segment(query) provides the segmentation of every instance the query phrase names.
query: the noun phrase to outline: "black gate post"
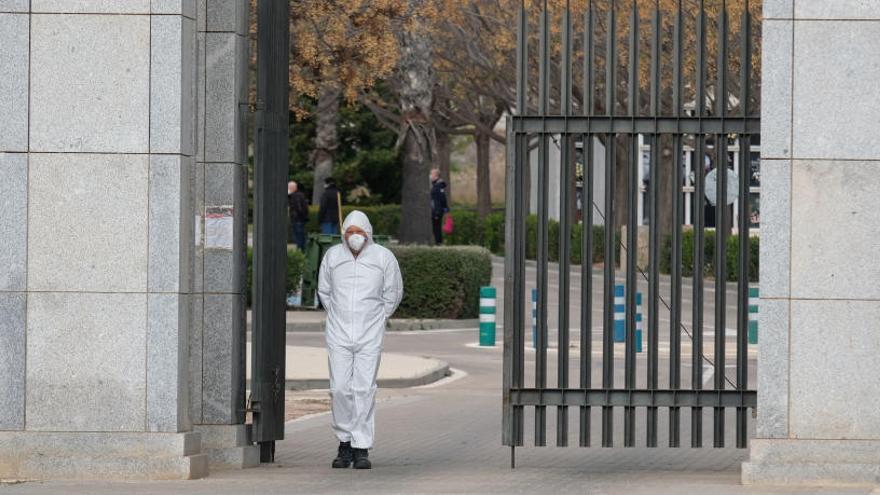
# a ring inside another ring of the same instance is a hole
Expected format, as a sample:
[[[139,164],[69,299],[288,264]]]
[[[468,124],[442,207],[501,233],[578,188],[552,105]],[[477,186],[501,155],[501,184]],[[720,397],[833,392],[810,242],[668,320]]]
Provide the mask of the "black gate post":
[[[261,450],[261,462],[274,462],[275,441],[284,438],[285,332],[285,295],[287,220],[286,186],[288,173],[288,126],[289,2],[263,0],[258,3],[257,34],[257,106],[255,132],[255,167],[254,190],[255,198],[254,231],[252,367],[251,399],[253,414],[253,435]]]

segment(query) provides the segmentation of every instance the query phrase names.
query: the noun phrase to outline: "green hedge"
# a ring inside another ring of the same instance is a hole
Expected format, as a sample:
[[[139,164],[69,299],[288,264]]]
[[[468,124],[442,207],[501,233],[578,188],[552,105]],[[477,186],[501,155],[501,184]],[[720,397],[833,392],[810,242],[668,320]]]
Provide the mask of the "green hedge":
[[[492,266],[490,253],[486,249],[478,247],[449,247],[399,246],[392,249],[400,265],[404,283],[404,298],[395,314],[395,318],[439,318],[458,319],[479,317],[479,288],[491,284]]]
[[[685,230],[682,236],[682,276],[687,277],[693,276],[694,270],[694,248],[695,236],[693,230]],[[732,281],[738,281],[739,241],[739,236],[732,235],[727,239],[726,256],[727,280]],[[713,277],[715,273],[715,229],[706,229],[704,237],[704,261],[703,272],[705,276]],[[749,281],[758,282],[759,252],[759,237],[749,237]],[[660,272],[667,274],[671,273],[671,236],[665,236],[663,242],[660,263]]]
[[[444,236],[444,242],[449,245],[468,245],[485,246],[484,241],[486,230],[484,223],[476,212],[464,210],[453,210],[451,214],[454,222],[453,234]],[[503,245],[503,216],[501,228],[502,236],[502,247]]]
[[[292,247],[288,247],[286,289],[287,293],[295,292],[299,289],[299,285],[305,268],[306,260],[304,253]],[[253,293],[252,289],[253,285],[253,251],[252,247],[248,247],[247,252],[247,269],[246,294],[248,307],[252,301]]]
[[[454,219],[455,227],[453,234],[445,238],[448,245],[481,245],[497,255],[504,255],[505,222],[504,213],[492,213],[481,221],[476,212],[466,211],[453,211],[452,215]],[[526,219],[527,235],[526,257],[532,260],[536,259],[537,245],[537,215],[531,215]],[[559,244],[559,223],[551,219],[548,226],[549,261],[558,262]],[[593,226],[593,263],[602,263],[604,259],[604,226]],[[581,248],[582,224],[572,225],[571,240],[571,263],[580,264],[582,259]],[[619,256],[620,245],[618,241],[616,247],[615,259]]]
[[[505,217],[503,212],[493,212],[482,220],[476,211],[454,209],[451,214],[454,221],[454,229],[452,234],[445,237],[445,244],[453,246],[483,246],[495,255],[504,255],[505,225]],[[401,210],[399,205],[380,205],[378,206],[343,206],[343,215],[347,215],[351,210],[359,209],[368,215],[373,226],[375,234],[397,236],[399,231]],[[527,244],[526,253],[528,259],[535,260],[537,238],[536,233],[537,219],[536,215],[530,215],[527,219]],[[593,263],[602,263],[604,259],[604,226],[593,226],[594,247],[593,252]],[[559,223],[551,219],[549,223],[549,239],[550,261],[557,262],[559,245]],[[581,264],[581,244],[582,224],[572,226],[572,250],[571,263]],[[310,211],[310,220],[307,226],[307,232],[320,232],[317,206],[311,206]],[[615,259],[619,259],[620,242],[616,244]]]
[[[365,213],[369,217],[375,235],[389,235],[393,237],[397,237],[399,231],[401,207],[397,205],[355,206],[343,205],[343,218],[353,210],[359,210]],[[312,205],[309,209],[309,221],[306,225],[306,229],[307,233],[320,233],[320,223],[318,217],[318,206]]]

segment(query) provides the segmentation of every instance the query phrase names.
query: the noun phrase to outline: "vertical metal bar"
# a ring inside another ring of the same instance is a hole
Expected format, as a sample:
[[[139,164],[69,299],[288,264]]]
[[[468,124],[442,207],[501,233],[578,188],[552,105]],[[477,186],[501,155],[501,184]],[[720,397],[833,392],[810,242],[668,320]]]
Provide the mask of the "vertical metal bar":
[[[680,386],[681,363],[682,277],[682,226],[684,222],[684,213],[682,191],[683,184],[682,169],[682,134],[676,133],[673,137],[673,169],[672,173],[673,191],[673,205],[671,279],[670,339],[669,385],[671,390],[678,390]],[[672,93],[673,115],[680,119],[681,115],[682,69],[682,30],[683,14],[681,0],[679,0],[675,19],[673,37],[673,72]],[[669,411],[669,447],[680,447],[680,408],[672,407]]]
[[[571,149],[572,145],[571,135],[564,133],[561,140],[561,177],[562,181],[559,198],[560,205],[559,246],[559,302],[557,380],[559,389],[566,389],[569,385],[569,356],[570,338],[569,331],[570,322],[569,318],[570,304],[570,245],[571,241],[570,196],[569,191],[572,181]],[[557,446],[568,446],[568,409],[566,405],[557,406]]]
[[[655,391],[658,387],[659,359],[659,272],[660,253],[659,196],[659,187],[660,173],[659,169],[660,141],[658,134],[653,134],[650,141],[651,150],[650,161],[650,226],[649,255],[650,276],[648,308],[648,355],[647,374],[648,388]],[[660,39],[661,17],[658,0],[655,4],[652,22],[651,67],[651,116],[659,116],[660,82],[659,76],[660,58]],[[648,447],[657,447],[658,407],[647,407],[646,443]]]
[[[572,159],[572,140],[567,128],[567,123],[561,137],[561,164],[560,176],[561,180],[559,200],[560,204],[559,247],[559,287],[558,340],[557,381],[559,388],[565,389],[569,386],[570,308],[570,290],[571,196],[570,192],[573,186]],[[569,5],[567,0],[562,20],[561,91],[560,99],[562,115],[567,118],[571,112],[571,87],[572,83],[571,66],[571,21]],[[568,446],[568,409],[566,405],[557,406],[557,446]]]
[[[725,117],[728,102],[727,79],[727,67],[728,45],[727,41],[728,31],[728,25],[726,0],[722,0],[722,4],[718,20],[718,46],[716,74],[717,79],[716,86],[715,102],[716,106],[715,113],[717,117]]]
[[[547,322],[548,259],[549,254],[548,229],[548,215],[549,203],[548,199],[549,177],[549,135],[541,131],[539,145],[538,184],[537,275],[538,296],[537,307],[536,378],[536,388],[542,389],[547,387],[547,372],[547,339],[548,333]],[[546,0],[545,0],[540,20],[539,91],[539,115],[546,115],[548,111],[549,93],[549,19]],[[535,408],[535,446],[546,446],[546,406],[540,405]]]
[[[659,0],[656,0],[652,21],[651,58],[651,92],[650,115],[656,117],[660,114],[660,97],[661,87],[660,75],[661,25],[661,14],[659,4]]]
[[[625,386],[627,390],[634,390],[636,385],[636,294],[638,289],[636,276],[637,246],[637,223],[638,167],[638,134],[629,134],[629,158],[627,169],[627,230],[625,280],[626,327],[625,340]],[[624,409],[624,447],[631,447],[635,446],[635,408],[627,405]]]
[[[522,388],[524,384],[524,375],[525,359],[524,355],[525,311],[525,236],[526,230],[522,212],[525,208],[525,197],[527,193],[524,189],[524,171],[528,160],[527,139],[525,135],[518,134],[514,143],[515,147],[517,170],[517,176],[515,177],[516,199],[513,223],[514,236],[513,249],[515,283],[514,288],[514,300],[516,304],[514,318],[513,357],[514,367],[511,381],[514,388]],[[523,434],[524,412],[522,406],[514,406],[512,410],[511,425],[511,446],[523,446]]]
[[[524,387],[525,365],[525,335],[526,321],[530,322],[531,316],[527,320],[525,316],[526,268],[526,241],[527,227],[526,223],[527,213],[526,198],[529,193],[526,187],[526,171],[530,169],[529,164],[529,137],[524,134],[519,134],[516,142],[519,158],[520,168],[516,183],[518,202],[516,208],[516,236],[515,241],[516,277],[518,281],[517,296],[522,303],[517,314],[516,339],[514,345],[518,354],[516,360],[517,366],[514,377],[514,386],[519,387]],[[524,443],[524,406],[516,406],[513,411],[514,445],[521,447]]]
[[[520,165],[517,142],[518,136],[513,133],[512,119],[507,117],[507,140],[509,144],[506,155],[507,162],[505,224],[505,251],[504,270],[505,284],[504,288],[503,347],[502,403],[502,445],[513,447],[513,407],[511,403],[511,391],[514,381],[515,368],[519,363],[519,355],[515,346],[517,326],[520,321],[516,314],[522,311],[522,294],[518,292],[519,282],[516,273],[516,249],[515,245],[516,227],[516,204],[523,199],[517,193],[517,178]]]
[[[725,382],[726,302],[727,275],[726,256],[726,245],[729,233],[727,214],[727,175],[728,167],[727,134],[719,134],[715,136],[717,193],[715,212],[715,263],[716,267],[715,294],[715,316],[714,359],[715,363],[714,384],[715,390],[723,390]],[[718,38],[716,100],[716,116],[721,118],[725,117],[728,97],[727,88],[727,24],[726,1],[722,0],[722,4],[718,20]],[[715,407],[713,421],[714,430],[713,439],[714,448],[724,447],[724,431],[725,409],[721,407]]]
[[[538,186],[537,251],[537,285],[538,291],[537,312],[536,359],[536,388],[541,389],[546,388],[548,320],[547,296],[548,284],[548,258],[549,254],[548,237],[548,224],[549,142],[549,136],[541,133],[539,142],[538,157]],[[535,411],[535,446],[546,446],[546,405],[537,405]]]
[[[594,9],[592,4],[592,0],[588,4],[588,8],[584,15],[585,32],[584,35],[584,46],[583,83],[583,96],[584,100],[583,109],[583,114],[588,117],[592,115],[594,110],[594,71],[593,67],[594,61],[594,51],[595,47],[594,38]]]
[[[715,212],[715,306],[714,363],[715,367],[714,378],[714,390],[724,390],[725,377],[726,311],[726,288],[727,284],[726,245],[728,236],[727,203],[727,135],[720,134],[715,136],[716,160],[716,188],[717,194]],[[716,406],[714,410],[713,423],[713,446],[719,448],[724,446],[724,408]]]
[[[739,237],[738,294],[737,351],[737,390],[746,390],[748,386],[748,314],[750,251],[749,231],[750,223],[749,198],[751,171],[751,138],[747,135],[739,135],[740,144]],[[750,92],[751,52],[751,20],[748,0],[746,0],[741,25],[742,48],[741,59],[740,107],[743,119],[748,116]],[[746,448],[748,441],[747,425],[748,417],[746,408],[738,408],[736,426],[736,448]]]
[[[512,132],[512,121],[508,117],[507,124],[509,128],[507,135],[510,145],[508,150],[505,228],[505,290],[504,301],[506,301],[504,313],[504,361],[502,381],[503,386],[502,431],[502,445],[514,446],[513,408],[510,398],[510,390],[514,385],[515,369],[519,366],[518,353],[515,345],[518,320],[517,311],[521,311],[519,299],[519,282],[516,271],[517,260],[516,255],[516,216],[517,202],[522,200],[517,191],[517,180],[521,162],[518,143],[519,136]],[[522,93],[524,80],[522,72],[523,34],[521,27],[523,14],[522,5],[518,11],[516,61],[517,114],[522,114]]]
[[[503,430],[503,444],[511,446],[513,459],[515,446],[522,445],[522,431],[523,407],[511,405],[511,388],[521,388],[523,384],[524,350],[524,298],[525,284],[523,239],[524,235],[524,226],[521,213],[525,203],[523,191],[525,163],[527,159],[526,136],[512,133],[512,122],[508,118],[508,140],[512,154],[508,154],[507,202],[505,244],[506,248],[505,273],[505,308],[504,321]],[[517,115],[525,115],[527,111],[527,18],[523,0],[521,0],[518,16],[516,59]]]
[[[637,281],[636,277],[638,220],[637,209],[639,190],[639,154],[638,135],[633,132],[629,136],[630,151],[627,172],[628,186],[627,201],[628,213],[627,218],[626,294],[625,375],[625,385],[628,390],[634,390],[636,386],[636,305]],[[630,22],[629,55],[629,77],[628,114],[633,118],[638,114],[639,80],[639,18],[637,2],[633,1]],[[627,405],[624,409],[624,447],[631,447],[635,446],[635,408]]]
[[[518,115],[528,115],[527,105],[528,99],[528,19],[525,7],[525,0],[521,0],[518,16],[517,45],[516,52],[516,72],[517,103],[516,110]]]
[[[630,17],[629,56],[628,69],[629,67],[628,94],[628,115],[633,117],[639,114],[639,104],[638,99],[640,91],[639,70],[639,20],[638,5],[636,1],[633,1]]]
[[[285,314],[285,270],[287,253],[285,233],[287,222],[284,184],[287,180],[289,121],[288,107],[289,7],[286,2],[262,2],[258,4],[257,101],[258,110],[255,121],[255,166],[254,279],[254,324],[252,352],[252,401],[254,425],[253,432],[254,440],[260,444],[261,462],[274,462],[275,442],[284,438]]]
[[[581,363],[580,388],[585,389],[591,388],[592,376],[592,315],[593,277],[592,271],[593,249],[593,206],[594,198],[593,191],[594,185],[593,134],[583,135],[584,169],[582,203],[583,220],[582,224],[581,295],[581,333],[580,337]],[[591,408],[583,405],[580,409],[580,446],[587,447],[591,445],[591,423],[590,419]]]
[[[539,38],[539,90],[538,115],[542,116],[548,114],[549,90],[549,35],[549,18],[547,8],[547,0],[544,0],[544,5],[540,15]]]
[[[614,388],[614,348],[613,344],[615,261],[616,235],[614,223],[614,192],[616,161],[616,136],[612,134],[605,134],[605,197],[604,214],[605,218],[604,231],[604,269],[603,304],[604,308],[603,333],[603,369],[602,388],[608,390]],[[605,103],[606,115],[610,116],[614,114],[615,103],[616,65],[616,22],[615,1],[611,0],[608,16],[606,50],[606,99]],[[613,447],[613,406],[602,406],[602,447]]]
[[[585,389],[591,388],[592,344],[592,304],[593,282],[592,275],[593,241],[592,229],[593,223],[593,134],[583,134],[582,139],[583,161],[584,162],[582,194],[581,280],[581,307],[580,340],[581,359],[580,366],[580,388]],[[593,34],[593,6],[590,0],[585,16],[583,90],[584,99],[583,114],[589,118],[593,112],[593,53],[594,47]],[[579,446],[588,447],[591,443],[591,409],[586,406],[581,406],[579,412]]]
[[[743,15],[741,22],[741,48],[740,101],[741,114],[743,118],[749,117],[749,108],[751,93],[751,72],[752,68],[751,57],[752,46],[751,31],[751,16],[749,10],[749,0],[745,0]]]
[[[607,38],[606,42],[605,67],[606,74],[605,89],[605,95],[606,115],[611,116],[615,114],[617,67],[616,36],[616,4],[615,0],[610,0],[606,32]]]
[[[705,163],[705,137],[702,133],[702,124],[701,131],[696,137],[696,151],[693,164],[694,174],[693,226],[695,231],[692,306],[693,343],[692,354],[692,389],[697,390],[702,389],[703,375],[702,357],[703,335],[703,286],[705,210],[704,189]],[[704,89],[706,69],[705,50],[705,41],[706,18],[704,2],[701,0],[697,20],[696,47],[697,51],[696,72],[696,115],[700,118],[704,117],[705,103]],[[696,448],[702,447],[702,407],[692,407],[691,412],[691,447]]]
[[[740,213],[738,230],[739,230],[738,286],[737,309],[737,389],[743,391],[747,389],[748,383],[748,364],[749,284],[749,228],[750,224],[749,211],[750,148],[751,140],[749,135],[740,135],[740,174],[739,207]],[[736,448],[743,448],[747,447],[747,408],[739,407],[736,412]]]

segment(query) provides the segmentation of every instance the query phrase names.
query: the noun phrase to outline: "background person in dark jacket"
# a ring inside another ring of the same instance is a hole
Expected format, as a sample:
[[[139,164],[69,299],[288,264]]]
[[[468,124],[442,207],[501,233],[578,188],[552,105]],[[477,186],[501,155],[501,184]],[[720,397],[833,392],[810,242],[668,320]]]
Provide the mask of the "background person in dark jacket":
[[[430,195],[431,199],[432,225],[435,241],[438,245],[442,244],[442,231],[443,215],[449,212],[446,194],[446,182],[441,178],[439,169],[431,169],[430,178],[432,186]]]
[[[305,226],[308,221],[308,204],[306,199],[302,192],[298,191],[298,184],[291,180],[288,184],[288,192],[289,212],[291,228],[291,241],[296,244],[300,250],[305,250]]]
[[[340,214],[339,209],[340,200],[339,191],[336,186],[335,178],[329,177],[325,179],[325,190],[321,198],[319,209],[319,221],[321,225],[321,230],[323,234],[339,234],[339,218]]]

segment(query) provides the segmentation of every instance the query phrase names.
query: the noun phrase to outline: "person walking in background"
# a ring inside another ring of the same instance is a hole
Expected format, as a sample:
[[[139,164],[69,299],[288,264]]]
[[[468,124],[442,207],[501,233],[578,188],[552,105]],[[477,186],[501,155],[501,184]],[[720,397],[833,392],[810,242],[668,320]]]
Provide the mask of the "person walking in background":
[[[335,181],[331,176],[324,180],[325,186],[325,190],[321,198],[319,209],[319,221],[321,225],[321,230],[323,234],[339,234],[340,209],[341,197]]]
[[[377,376],[383,345],[384,332],[387,321],[395,312],[403,297],[403,283],[398,261],[390,250],[373,242],[372,228],[367,216],[359,211],[352,211],[343,224],[343,243],[331,247],[322,260],[319,271],[318,295],[326,312],[325,335],[329,361],[330,390],[332,414],[332,426],[339,443],[337,456],[332,463],[333,468],[371,469],[367,451],[373,447],[374,437]]]
[[[431,201],[432,226],[435,242],[438,245],[442,244],[442,233],[443,216],[449,211],[446,194],[446,182],[441,178],[439,169],[432,169],[430,173],[431,187],[431,191],[430,195]]]
[[[303,193],[298,190],[298,184],[291,180],[288,184],[288,192],[289,212],[291,228],[291,240],[301,251],[305,251],[305,227],[308,220],[309,213],[307,201]]]

